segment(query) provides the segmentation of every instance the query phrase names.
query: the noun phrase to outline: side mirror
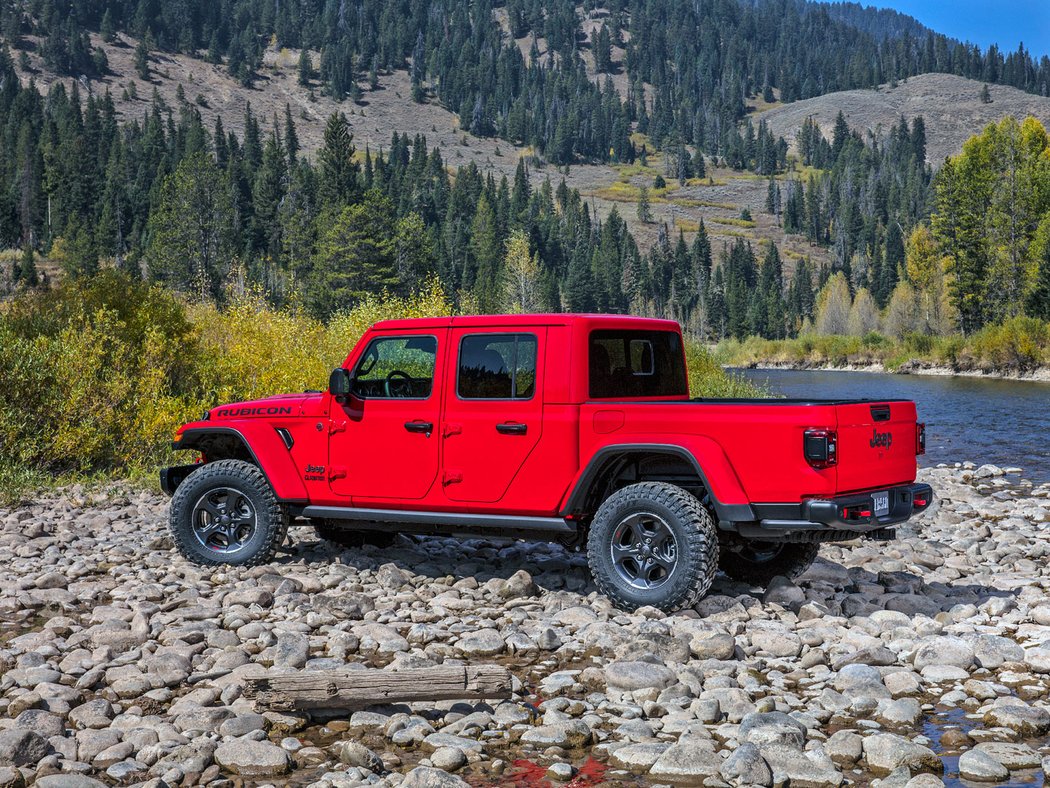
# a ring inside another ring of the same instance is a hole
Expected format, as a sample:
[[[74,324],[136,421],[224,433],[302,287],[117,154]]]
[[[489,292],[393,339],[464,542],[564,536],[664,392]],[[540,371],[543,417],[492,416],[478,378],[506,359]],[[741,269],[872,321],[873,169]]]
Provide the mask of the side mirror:
[[[351,377],[349,371],[341,367],[333,370],[330,376],[329,383],[329,391],[337,400],[342,401],[350,394],[351,388]]]

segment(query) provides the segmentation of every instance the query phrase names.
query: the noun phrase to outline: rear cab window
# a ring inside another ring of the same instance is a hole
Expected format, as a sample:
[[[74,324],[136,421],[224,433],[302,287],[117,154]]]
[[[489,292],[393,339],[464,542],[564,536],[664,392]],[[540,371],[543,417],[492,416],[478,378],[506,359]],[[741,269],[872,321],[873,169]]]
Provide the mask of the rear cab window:
[[[684,362],[681,336],[675,331],[625,330],[604,329],[592,331],[588,341],[589,364],[589,398],[604,399],[680,397],[689,394]]]

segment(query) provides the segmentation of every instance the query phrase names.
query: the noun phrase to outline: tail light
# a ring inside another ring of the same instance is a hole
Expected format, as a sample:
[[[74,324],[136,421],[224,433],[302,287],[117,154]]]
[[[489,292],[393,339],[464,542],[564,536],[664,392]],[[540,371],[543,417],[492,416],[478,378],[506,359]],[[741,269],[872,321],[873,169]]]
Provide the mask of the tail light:
[[[924,423],[916,423],[916,455],[924,455],[926,452],[926,428]]]
[[[804,457],[813,468],[822,469],[837,465],[837,432],[833,430],[811,429],[804,432]]]

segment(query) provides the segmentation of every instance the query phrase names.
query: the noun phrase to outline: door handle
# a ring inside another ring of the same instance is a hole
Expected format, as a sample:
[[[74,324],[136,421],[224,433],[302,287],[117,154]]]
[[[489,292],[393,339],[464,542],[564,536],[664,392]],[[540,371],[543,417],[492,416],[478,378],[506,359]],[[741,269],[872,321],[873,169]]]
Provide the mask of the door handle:
[[[404,427],[408,432],[417,433],[423,433],[429,436],[433,430],[433,426],[432,422],[416,421],[409,421],[404,423]]]
[[[527,424],[508,422],[507,423],[497,424],[496,429],[500,434],[517,435],[525,435],[527,432]]]

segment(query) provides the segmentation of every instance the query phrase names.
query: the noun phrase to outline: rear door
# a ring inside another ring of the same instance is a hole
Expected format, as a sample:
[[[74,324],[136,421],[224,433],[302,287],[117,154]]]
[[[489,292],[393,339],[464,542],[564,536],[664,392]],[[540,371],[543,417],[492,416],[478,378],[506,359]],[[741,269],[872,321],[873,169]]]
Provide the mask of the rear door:
[[[451,357],[447,367],[444,417],[442,425],[442,482],[447,498],[460,502],[497,502],[503,497],[515,476],[540,439],[543,426],[542,409],[542,378],[545,327],[514,330],[453,329],[450,339]]]
[[[839,492],[876,489],[914,481],[916,469],[916,410],[913,402],[892,402],[844,404],[836,406],[838,421],[838,447],[837,484]]]

